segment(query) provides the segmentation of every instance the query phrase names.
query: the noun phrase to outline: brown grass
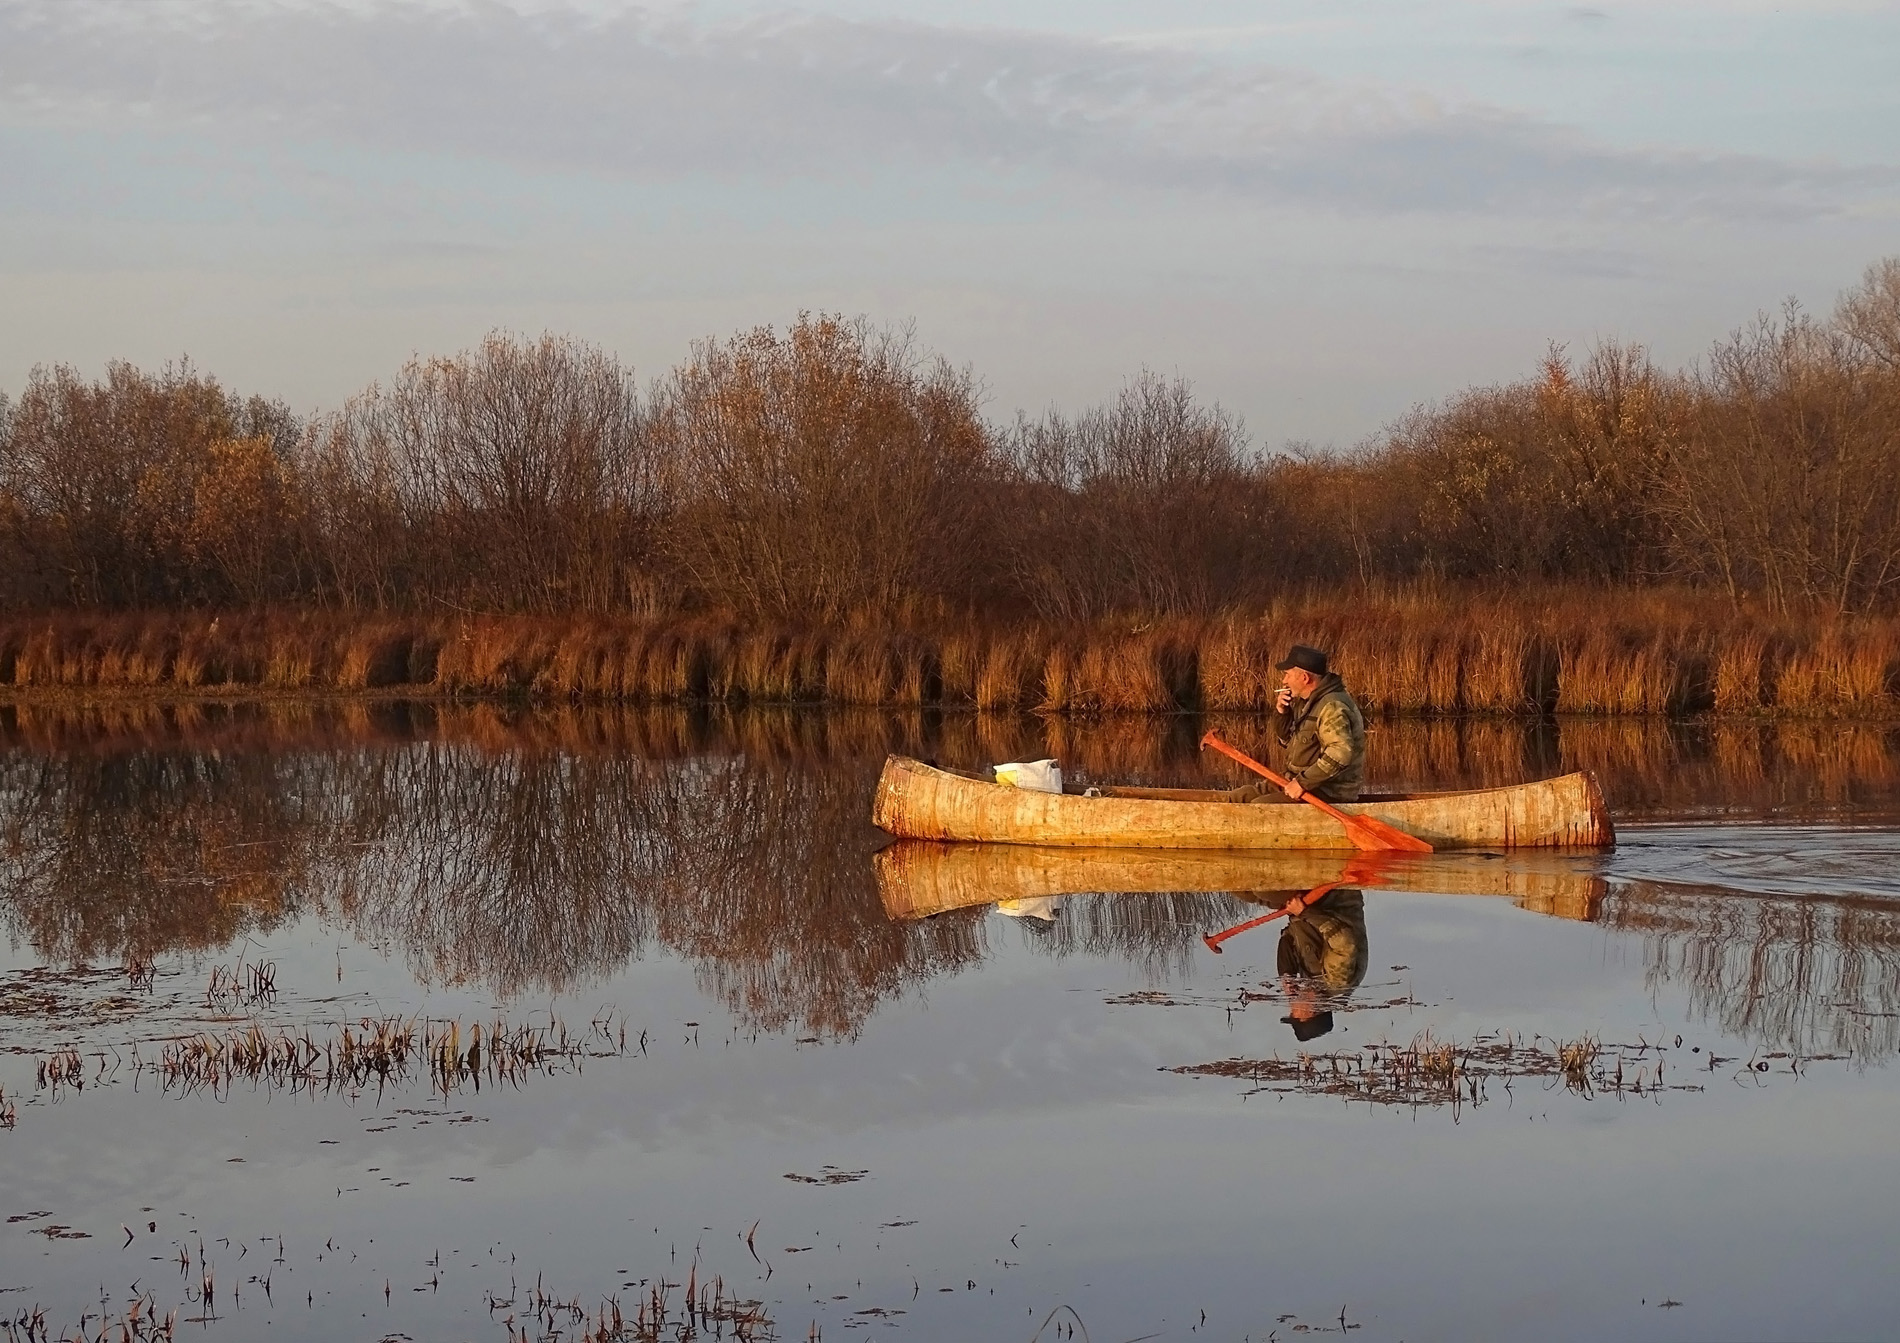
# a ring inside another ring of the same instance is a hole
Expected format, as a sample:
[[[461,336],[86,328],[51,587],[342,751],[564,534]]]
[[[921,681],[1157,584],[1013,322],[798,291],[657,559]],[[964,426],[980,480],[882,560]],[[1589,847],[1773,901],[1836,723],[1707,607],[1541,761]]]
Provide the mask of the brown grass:
[[[1786,659],[1776,683],[1774,702],[1778,710],[1791,714],[1876,713],[1893,708],[1895,701],[1895,682],[1900,673],[1900,634],[1889,621],[1830,624]]]
[[[975,690],[975,708],[987,711],[1008,710],[1036,703],[1042,694],[1044,660],[1029,634],[1003,634],[989,639],[984,650]]]
[[[0,684],[24,691],[397,693],[413,697],[516,696],[545,701],[974,708],[1065,716],[1172,713],[1255,714],[1271,706],[1276,659],[1296,640],[1326,648],[1371,717],[1432,714],[1660,716],[1757,714],[1874,718],[1900,716],[1900,620],[1748,619],[1682,595],[1516,599],[1418,593],[1277,604],[1265,612],[1151,624],[874,626],[856,622],[840,628],[751,625],[712,615],[657,621],[599,616],[356,616],[348,612],[75,614],[0,617]]]

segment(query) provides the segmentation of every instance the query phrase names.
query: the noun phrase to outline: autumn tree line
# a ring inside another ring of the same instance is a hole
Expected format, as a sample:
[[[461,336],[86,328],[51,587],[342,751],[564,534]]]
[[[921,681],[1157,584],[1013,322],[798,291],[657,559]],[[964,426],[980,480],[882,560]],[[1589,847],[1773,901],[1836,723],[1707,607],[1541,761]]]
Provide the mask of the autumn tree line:
[[[1421,406],[1350,451],[1265,447],[1184,381],[1143,372],[1097,409],[988,419],[976,376],[918,348],[909,334],[827,314],[695,345],[683,363],[645,387],[614,356],[574,338],[499,334],[456,356],[416,360],[333,411],[303,416],[279,400],[241,395],[185,363],[152,373],[116,362],[96,381],[67,366],[35,368],[17,399],[0,401],[0,615],[312,612],[335,618],[583,618],[665,623],[719,618],[752,627],[930,631],[974,624],[1046,628],[1239,619],[1296,601],[1341,608],[1421,592],[1448,609],[1542,593],[1554,604],[1617,610],[1620,593],[1772,625],[1892,617],[1900,592],[1900,257],[1876,264],[1824,319],[1791,306],[1721,340],[1691,369],[1661,369],[1635,344],[1549,352],[1530,377]]]

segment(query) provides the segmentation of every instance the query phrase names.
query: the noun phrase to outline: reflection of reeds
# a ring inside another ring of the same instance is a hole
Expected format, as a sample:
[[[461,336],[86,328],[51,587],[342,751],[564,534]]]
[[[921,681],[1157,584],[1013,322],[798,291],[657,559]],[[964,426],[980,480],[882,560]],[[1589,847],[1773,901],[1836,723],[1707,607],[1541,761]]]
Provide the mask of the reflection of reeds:
[[[277,995],[275,979],[276,969],[274,962],[255,962],[247,966],[241,962],[233,967],[213,965],[205,999],[207,1006],[228,1011],[274,1001]]]
[[[85,1082],[83,1060],[76,1051],[65,1050],[43,1058],[37,1064],[35,1085],[37,1090],[52,1090],[56,1095],[63,1086],[82,1091]]]

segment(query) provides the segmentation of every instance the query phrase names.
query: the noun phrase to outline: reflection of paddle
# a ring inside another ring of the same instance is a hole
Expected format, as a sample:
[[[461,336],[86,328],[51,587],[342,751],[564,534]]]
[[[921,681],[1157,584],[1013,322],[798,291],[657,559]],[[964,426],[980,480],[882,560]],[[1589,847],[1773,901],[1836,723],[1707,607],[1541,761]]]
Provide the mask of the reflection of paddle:
[[[1377,881],[1390,860],[1378,858],[1353,858],[1336,879],[1316,886],[1297,899],[1302,912],[1326,894],[1345,884],[1366,885]],[[1211,951],[1221,955],[1220,944],[1238,934],[1290,914],[1294,901],[1290,900],[1277,909],[1214,934],[1204,935],[1203,940]]]
[[[1205,935],[1203,939],[1209,950],[1217,954],[1222,954],[1220,944],[1238,934],[1288,915],[1292,912],[1292,900],[1286,904],[1266,914],[1233,926],[1218,933]],[[1312,889],[1298,899],[1302,910],[1319,898],[1342,884],[1342,880],[1323,884]]]
[[[1364,850],[1404,850],[1428,853],[1434,851],[1430,844],[1373,817],[1349,815],[1307,790],[1300,799],[1340,822],[1355,847]],[[1210,746],[1257,773],[1284,790],[1287,780],[1220,739],[1215,731],[1209,730],[1200,742],[1204,748]]]

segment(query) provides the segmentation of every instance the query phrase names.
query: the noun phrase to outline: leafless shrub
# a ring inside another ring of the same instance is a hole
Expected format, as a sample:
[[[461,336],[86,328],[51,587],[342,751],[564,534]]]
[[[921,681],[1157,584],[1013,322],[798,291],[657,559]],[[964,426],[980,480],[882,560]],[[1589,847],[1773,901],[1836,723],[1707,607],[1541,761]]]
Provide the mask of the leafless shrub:
[[[981,533],[983,487],[993,474],[993,450],[970,375],[919,355],[907,333],[873,330],[866,322],[806,315],[782,335],[763,327],[723,343],[703,342],[658,390],[652,433],[665,453],[680,502],[669,532],[671,551],[710,601],[750,616],[842,618],[865,610],[887,615],[928,596],[962,597],[982,558],[971,542]]]
[[[1859,287],[1843,296],[1836,310],[1835,324],[1860,350],[1892,371],[1900,372],[1900,257],[1892,257],[1868,268]]]
[[[630,372],[596,347],[549,335],[533,341],[495,332],[477,349],[451,358],[411,362],[388,388],[374,386],[321,426],[305,450],[310,472],[330,497],[321,514],[332,589],[341,597],[386,606],[419,586],[455,603],[486,609],[593,611],[621,608],[647,550],[661,501],[661,479],[645,433]]]
[[[12,600],[84,605],[260,600],[295,589],[296,486],[283,456],[299,427],[282,403],[240,399],[183,363],[151,376],[115,361],[102,382],[87,384],[71,366],[35,367],[19,403],[0,425],[0,486],[11,535],[29,563],[9,576]]]
[[[1817,608],[1838,612],[1871,609],[1900,587],[1900,481],[1892,469],[1900,410],[1900,379],[1878,372],[1849,335],[1790,308],[1779,320],[1767,318],[1716,347],[1693,385],[1693,419],[1660,477],[1659,513],[1669,528],[1675,565],[1694,580],[1715,585],[1737,602],[1757,596],[1775,612]]]
[[[1144,372],[1124,389],[1113,405],[1068,419],[1053,410],[1037,421],[1020,419],[1008,443],[1011,462],[1022,483],[1003,541],[1014,585],[1036,612],[1049,620],[1088,620],[1123,611],[1165,616],[1207,612],[1259,585],[1275,548],[1262,509],[1269,495],[1267,476],[1249,452],[1241,425],[1223,411],[1198,404],[1188,383]]]

